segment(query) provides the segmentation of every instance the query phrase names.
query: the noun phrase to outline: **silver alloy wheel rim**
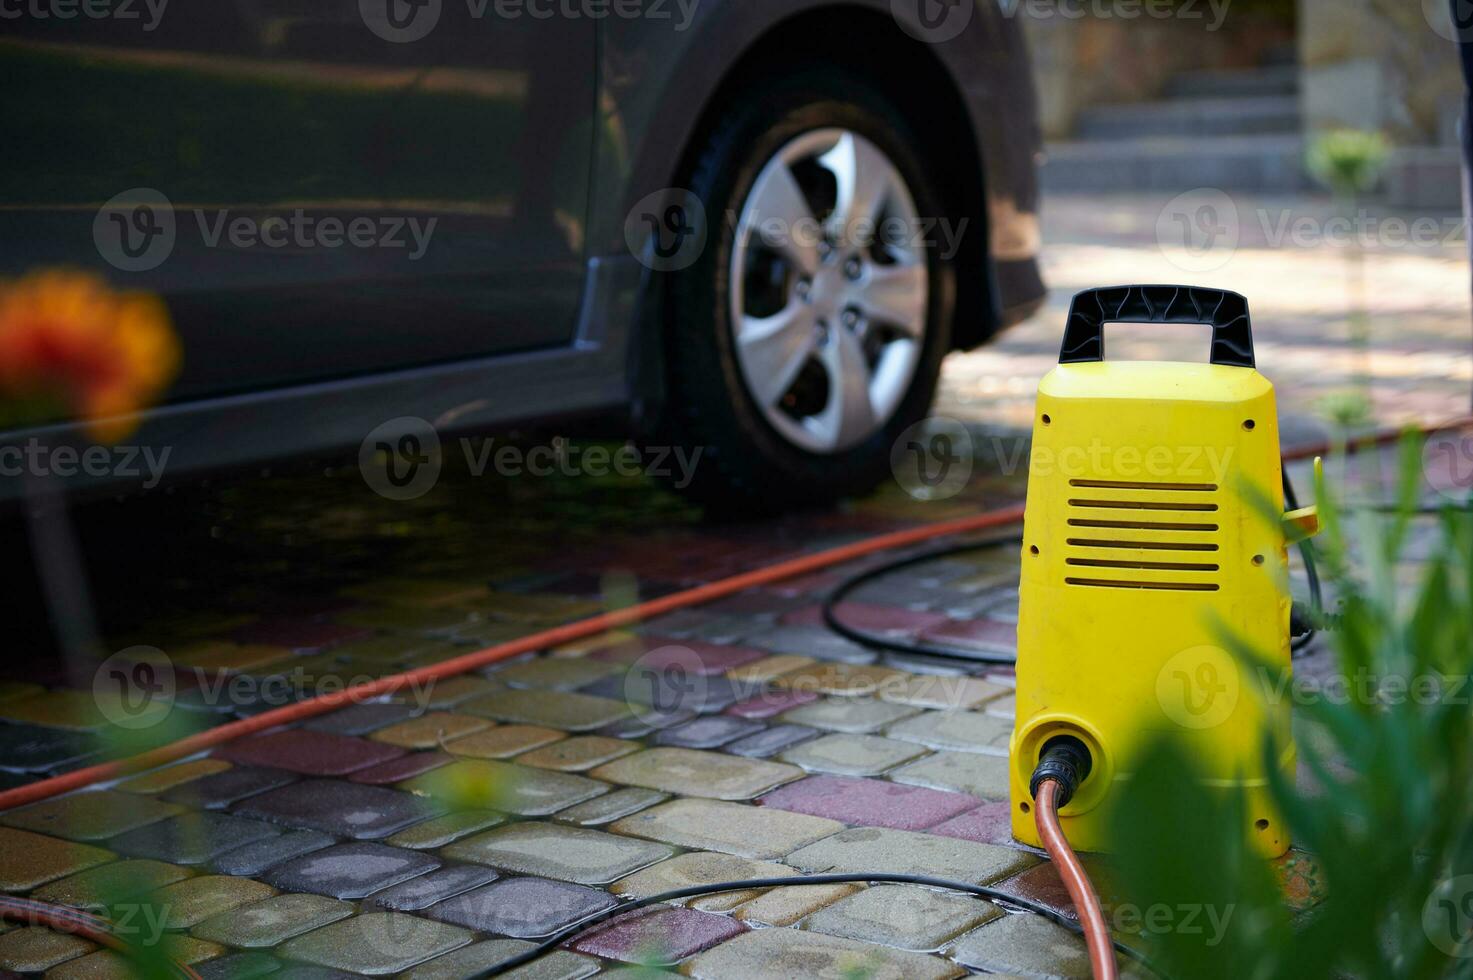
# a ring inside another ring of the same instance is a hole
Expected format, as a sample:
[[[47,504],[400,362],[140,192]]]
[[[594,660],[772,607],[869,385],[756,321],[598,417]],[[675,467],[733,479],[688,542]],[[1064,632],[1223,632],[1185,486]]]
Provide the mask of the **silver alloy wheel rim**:
[[[759,174],[741,210],[730,262],[730,313],[738,362],[747,390],[769,424],[794,445],[817,454],[834,454],[861,443],[889,421],[911,386],[924,346],[930,286],[926,251],[914,200],[901,174],[884,152],[863,136],[845,129],[827,128],[799,135],[780,149]],[[758,261],[774,268],[774,259],[787,295],[780,309],[760,315],[752,314],[747,281]],[[794,172],[795,167],[826,171],[833,181],[834,203],[820,215]],[[794,390],[800,378],[817,380],[816,365],[826,382],[826,396],[817,411],[795,408]]]

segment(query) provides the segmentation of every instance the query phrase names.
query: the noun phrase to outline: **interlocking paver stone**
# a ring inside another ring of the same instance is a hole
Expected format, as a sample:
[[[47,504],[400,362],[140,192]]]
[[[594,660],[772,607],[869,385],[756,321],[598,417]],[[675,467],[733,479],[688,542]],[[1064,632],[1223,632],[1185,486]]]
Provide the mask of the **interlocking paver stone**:
[[[434,800],[380,787],[355,784],[341,781],[312,779],[292,784],[248,799],[235,808],[237,814],[259,818],[300,829],[312,829],[342,837],[369,840],[385,837],[414,823],[439,813],[444,808]]]
[[[202,980],[249,980],[277,972],[280,968],[279,962],[267,953],[259,952],[240,952],[222,956],[197,965],[193,968]]]
[[[678,799],[617,821],[611,828],[616,833],[640,836],[688,848],[720,852],[755,859],[779,858],[796,849],[829,836],[844,828],[838,821],[775,809],[699,799]]]
[[[1091,976],[1087,950],[1082,939],[1059,925],[1035,915],[1005,915],[962,937],[948,952],[961,964],[995,973],[1013,973],[1025,976],[1044,976],[1054,978],[1087,978]]]
[[[21,698],[0,702],[0,719],[21,724],[43,725],[48,727],[82,730],[97,730],[109,723],[92,691],[57,689]]]
[[[386,912],[363,914],[337,922],[287,941],[278,950],[279,955],[291,959],[355,973],[378,975],[397,973],[469,943],[473,937],[470,932],[451,925],[401,913]]]
[[[847,697],[873,696],[883,688],[904,686],[911,677],[905,672],[878,665],[859,665],[843,663],[821,662],[782,675],[773,682],[778,686],[796,690]]]
[[[281,769],[316,776],[339,776],[380,763],[403,754],[401,749],[353,737],[296,729],[289,729],[235,741],[217,751],[216,756],[238,764]]]
[[[919,951],[938,951],[947,941],[965,931],[1003,914],[996,905],[973,897],[946,893],[911,885],[876,885],[821,910],[804,920],[803,929],[867,942]]]
[[[457,980],[478,974],[533,947],[531,942],[509,939],[495,939],[474,944],[441,956],[412,970],[405,975],[405,980]],[[598,960],[561,950],[539,958],[525,966],[504,974],[509,980],[580,980],[599,971]]]
[[[755,719],[769,718],[792,708],[818,700],[818,692],[768,687],[755,696],[736,703],[725,709],[727,714],[742,718]]]
[[[374,766],[354,772],[347,778],[353,782],[374,785],[388,785],[400,782],[448,764],[455,758],[447,753],[436,751],[421,751],[410,753]]]
[[[975,752],[1006,756],[1013,726],[1010,721],[981,712],[967,711],[930,711],[897,722],[888,727],[886,734],[892,738],[919,743],[934,748]]]
[[[317,620],[285,618],[261,621],[238,629],[231,636],[235,642],[248,645],[259,644],[282,647],[301,653],[312,653],[371,636],[371,630],[362,627],[348,626]]]
[[[101,746],[95,736],[79,732],[26,724],[0,723],[0,767],[21,772],[42,773],[79,762],[100,752]]]
[[[861,886],[856,884],[792,886],[772,889],[733,912],[735,917],[743,921],[770,926],[787,926],[838,900],[859,890]]]
[[[844,638],[824,628],[803,626],[778,626],[746,638],[746,643],[780,654],[795,654],[828,661],[862,664],[872,663],[878,658],[876,652]]]
[[[543,938],[574,922],[614,906],[614,900],[605,892],[579,885],[537,877],[517,877],[503,880],[437,904],[426,911],[429,916],[483,932],[529,939]]]
[[[666,860],[618,881],[611,888],[616,894],[636,898],[643,898],[675,889],[742,879],[786,877],[794,876],[798,873],[788,866],[713,852],[692,851]],[[763,893],[766,889],[749,889],[695,897],[680,903],[703,911],[720,912],[729,911]]]
[[[578,951],[611,959],[642,963],[674,963],[743,932],[748,927],[728,917],[682,908],[659,907],[619,917],[583,936],[572,947]]]
[[[118,861],[92,868],[47,884],[34,891],[32,896],[39,900],[77,907],[89,908],[137,896],[154,889],[190,877],[191,871],[186,868],[148,859]]]
[[[762,798],[761,805],[839,820],[847,824],[908,830],[924,829],[976,806],[978,801],[963,794],[895,784],[881,780],[835,776],[812,776],[797,783],[783,787]]]
[[[928,833],[954,837],[985,843],[1007,843],[1012,840],[1010,803],[1006,800],[987,802],[975,809],[961,814],[929,829]]]
[[[955,709],[973,708],[993,701],[1012,693],[1010,689],[976,677],[933,675],[914,675],[903,684],[886,686],[879,693],[884,700],[920,707]]]
[[[779,724],[731,743],[724,747],[725,752],[750,758],[768,758],[792,746],[800,744],[820,734],[818,730],[807,726],[788,724]]]
[[[826,698],[788,710],[779,717],[784,721],[834,731],[858,734],[876,732],[884,726],[915,713],[917,708],[866,698]]]
[[[725,980],[732,977],[810,977],[839,978],[862,975],[869,980],[948,980],[965,972],[948,961],[927,954],[888,949],[848,939],[791,929],[759,929],[738,937],[701,954],[684,966],[684,972],[697,980]]]
[[[959,620],[951,620],[926,629],[920,634],[921,638],[936,645],[956,647],[1002,656],[1014,654],[1017,648],[1017,624],[981,616]]]
[[[151,795],[161,793],[193,780],[225,771],[230,768],[230,763],[217,759],[208,758],[194,760],[143,773],[120,782],[115,788],[123,791]]]
[[[414,825],[387,838],[385,842],[393,846],[417,849],[434,849],[469,835],[505,822],[506,818],[499,813],[483,810],[460,810]]]
[[[622,673],[624,669],[621,665],[584,657],[572,658],[541,657],[506,667],[496,672],[496,678],[514,687],[529,688],[547,688],[559,690],[575,690],[606,677]]]
[[[606,783],[575,774],[563,773],[489,760],[462,760],[404,783],[404,788],[431,798],[451,801],[458,807],[490,809],[522,816],[545,816],[600,795],[610,789]]]
[[[50,980],[137,980],[137,971],[130,962],[118,954],[107,950],[101,950],[67,961],[48,970],[45,976]],[[187,936],[167,935],[158,948],[168,957],[179,963],[192,966],[220,957],[226,951],[217,944],[203,942]]]
[[[783,674],[799,670],[812,664],[814,658],[793,654],[766,655],[762,659],[732,669],[727,672],[729,676],[738,681],[759,682],[769,681]]]
[[[1005,800],[1009,794],[1009,763],[1006,757],[967,752],[941,751],[895,770],[889,775],[897,782],[939,789],[964,792],[985,800]]]
[[[279,836],[281,830],[269,824],[226,814],[204,812],[183,814],[136,829],[112,839],[108,845],[119,853],[134,857],[151,858],[183,865],[203,864],[228,851],[258,841]]]
[[[163,887],[150,894],[150,902],[161,906],[165,927],[171,929],[189,929],[209,917],[270,896],[275,892],[269,885],[249,879],[224,875],[204,875],[185,879]]]
[[[1023,850],[907,831],[870,827],[849,829],[787,855],[786,862],[809,873],[854,873],[874,871],[956,878],[981,883],[992,883],[1034,864],[1039,860]]]
[[[713,749],[762,730],[764,726],[758,722],[751,721],[728,715],[714,715],[700,717],[682,725],[660,731],[654,738],[655,744],[696,749]]]
[[[489,868],[473,865],[458,865],[441,869],[373,894],[366,899],[365,905],[385,910],[407,912],[422,910],[436,903],[489,883],[498,876]]]
[[[496,692],[464,703],[459,708],[465,712],[504,721],[535,725],[572,732],[591,731],[619,720],[631,712],[625,702],[573,692],[534,689]]]
[[[197,938],[234,947],[260,949],[273,947],[290,938],[308,932],[352,915],[356,910],[353,904],[314,894],[278,894],[205,919],[190,931]]]
[[[492,723],[482,718],[448,712],[432,712],[425,715],[400,722],[374,732],[368,737],[372,740],[409,749],[429,749],[441,746],[445,743],[488,728]]]
[[[628,816],[667,800],[668,794],[646,789],[631,787],[617,790],[560,812],[554,817],[557,821],[577,826],[600,826]]]
[[[389,702],[373,702],[353,705],[308,721],[302,726],[307,730],[345,736],[362,736],[413,717],[418,709],[412,704]]]
[[[654,671],[679,669],[686,673],[707,676],[719,674],[765,658],[767,652],[756,649],[696,641],[674,642],[667,643],[651,639],[634,644],[622,644],[594,652],[589,656],[600,661],[625,664],[637,664],[639,669]]]
[[[781,760],[798,765],[809,771],[858,776],[878,775],[925,752],[923,747],[872,735],[830,734],[792,748],[782,754]]]
[[[448,846],[441,852],[449,859],[482,863],[518,873],[548,877],[585,884],[606,884],[672,855],[673,849],[661,844],[585,829],[552,824],[526,822],[499,828]]]
[[[97,847],[65,841],[50,836],[12,828],[0,827],[0,891],[13,892],[29,891],[44,884],[113,860],[112,852]]]
[[[567,738],[566,733],[540,726],[514,724],[500,726],[458,739],[445,745],[445,750],[458,757],[490,759],[506,759]]]
[[[244,799],[297,781],[300,777],[284,770],[253,767],[234,767],[223,772],[198,779],[174,788],[162,794],[162,799],[194,808],[211,810],[224,809]]]
[[[567,772],[582,772],[639,750],[641,746],[635,742],[595,735],[568,738],[518,756],[518,764]]]
[[[0,969],[17,973],[40,973],[55,965],[88,953],[96,948],[93,943],[73,935],[38,926],[14,929],[0,936]]]
[[[182,813],[181,808],[149,797],[109,790],[103,790],[63,796],[0,814],[0,824],[77,841],[100,841],[134,829]]]
[[[603,765],[590,774],[596,778],[683,795],[728,800],[750,799],[773,787],[800,777],[803,771],[794,766],[697,750],[661,746]]]
[[[361,899],[373,893],[435,870],[441,863],[434,858],[416,850],[393,847],[375,842],[356,842],[336,846],[311,853],[276,866],[263,875],[263,880],[285,891],[308,892],[339,899]]]
[[[846,601],[836,604],[834,611],[842,622],[854,629],[895,637],[903,637],[936,627],[949,620],[944,614],[876,604]],[[820,626],[825,624],[821,606],[813,605],[796,610],[781,617],[779,621],[781,625]]]
[[[225,874],[253,877],[270,868],[287,860],[323,849],[336,843],[336,839],[328,834],[312,830],[298,830],[258,841],[217,856],[211,863],[213,869]]]

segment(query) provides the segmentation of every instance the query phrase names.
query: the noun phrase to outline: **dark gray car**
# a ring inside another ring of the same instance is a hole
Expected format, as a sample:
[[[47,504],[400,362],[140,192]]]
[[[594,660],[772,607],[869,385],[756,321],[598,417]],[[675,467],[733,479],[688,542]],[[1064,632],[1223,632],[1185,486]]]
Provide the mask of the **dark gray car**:
[[[984,0],[174,0],[8,0],[0,5],[6,130],[0,232],[4,275],[48,265],[80,266],[164,296],[184,346],[184,368],[166,403],[150,411],[133,442],[168,447],[171,474],[359,446],[382,422],[418,416],[441,430],[472,430],[564,416],[615,415],[646,444],[703,448],[692,491],[707,501],[772,504],[819,500],[866,488],[885,472],[894,439],[928,410],[944,354],[979,345],[1039,304],[1035,100],[1019,24]],[[3,433],[0,443],[67,439],[66,419],[45,430]]]

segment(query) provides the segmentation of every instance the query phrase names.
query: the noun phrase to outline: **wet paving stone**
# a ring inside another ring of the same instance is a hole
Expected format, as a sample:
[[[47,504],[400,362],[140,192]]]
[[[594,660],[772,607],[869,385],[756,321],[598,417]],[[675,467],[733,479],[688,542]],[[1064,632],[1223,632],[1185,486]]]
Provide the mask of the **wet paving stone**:
[[[485,759],[508,759],[567,738],[564,732],[540,726],[514,724],[500,726],[458,739],[446,745],[444,750],[458,757]]]
[[[489,868],[473,865],[458,865],[437,870],[368,896],[365,907],[389,911],[411,912],[420,910],[489,883],[497,878],[497,874]]]
[[[497,939],[477,943],[446,954],[420,966],[404,975],[405,980],[457,980],[478,974],[533,947],[531,942],[509,939]],[[534,962],[505,974],[511,980],[580,980],[599,971],[598,960],[561,950],[539,958]]]
[[[307,892],[338,899],[360,899],[434,870],[441,866],[439,861],[419,851],[372,842],[358,842],[338,845],[308,854],[277,866],[263,875],[263,880],[284,891]]]
[[[89,869],[49,883],[34,891],[32,896],[38,900],[82,908],[95,908],[105,904],[140,896],[147,892],[187,878],[192,874],[190,869],[153,860],[139,859],[118,861]]]
[[[724,751],[730,754],[757,759],[769,758],[788,748],[802,743],[821,734],[818,730],[806,726],[790,724],[778,724],[752,735],[737,740],[725,746]]]
[[[637,665],[639,669],[651,671],[680,670],[689,675],[712,676],[758,661],[767,656],[767,651],[737,646],[727,646],[697,641],[679,641],[665,642],[658,639],[645,639],[633,644],[621,644],[591,653],[590,658],[598,661],[627,665]]]
[[[498,828],[448,846],[441,851],[447,859],[485,864],[508,871],[591,885],[606,884],[672,855],[673,849],[664,845],[586,829],[545,823],[526,822]]]
[[[873,697],[883,689],[902,687],[911,677],[905,672],[879,665],[857,665],[842,663],[816,663],[810,666],[786,673],[775,679],[774,684],[779,687],[847,698]]]
[[[970,896],[944,893],[912,885],[876,885],[842,900],[814,914],[804,921],[803,929],[881,945],[919,951],[936,951],[957,935],[1004,914],[996,905]]]
[[[402,749],[357,738],[296,729],[268,733],[235,741],[216,751],[215,756],[242,765],[280,769],[315,776],[342,776],[404,754]]]
[[[148,899],[162,909],[164,925],[171,930],[188,929],[213,916],[273,895],[275,890],[264,883],[245,878],[222,875],[204,875],[184,879],[154,891]]]
[[[608,737],[624,739],[637,739],[644,738],[654,732],[685,723],[697,716],[695,711],[686,709],[670,711],[656,711],[651,708],[641,707],[637,712],[622,720],[598,730],[598,734]]]
[[[0,892],[26,892],[45,884],[108,862],[114,859],[112,852],[97,847],[69,842],[50,836],[12,828],[0,827]]]
[[[853,629],[882,635],[888,638],[904,638],[926,630],[936,628],[949,621],[945,614],[860,602],[840,602],[833,609],[839,620]],[[778,622],[782,625],[820,627],[825,625],[820,605],[811,605],[783,615]]]
[[[915,742],[932,748],[984,753],[1006,757],[1013,726],[1011,721],[982,712],[968,711],[929,711],[891,724],[885,732],[891,738]]]
[[[734,704],[725,709],[726,714],[745,719],[764,719],[772,717],[789,709],[817,700],[819,696],[816,692],[767,687],[752,697]]]
[[[642,746],[636,742],[594,735],[572,737],[518,756],[518,764],[566,772],[583,772],[613,760],[640,750]]]
[[[137,972],[131,963],[118,954],[107,950],[100,950],[81,957],[67,961],[47,971],[47,980],[137,980]],[[218,945],[197,940],[187,936],[170,935],[165,937],[159,948],[168,957],[181,964],[196,966],[225,955],[226,950]]]
[[[249,798],[233,811],[240,815],[262,819],[298,829],[318,830],[335,836],[366,840],[383,838],[419,821],[438,814],[444,808],[432,800],[385,788],[330,780],[305,780]]]
[[[539,690],[500,691],[467,702],[460,707],[465,712],[502,721],[533,725],[571,732],[585,732],[594,730],[620,720],[630,713],[628,705],[621,701],[574,692]]]
[[[238,948],[259,949],[271,948],[288,939],[352,915],[356,910],[353,904],[311,894],[281,894],[262,899],[203,920],[191,930],[191,934],[200,939]]]
[[[741,921],[768,926],[788,926],[844,897],[859,891],[861,886],[857,884],[834,884],[784,887],[772,889],[736,910],[733,915]]]
[[[585,935],[572,945],[577,951],[606,958],[638,963],[674,963],[744,932],[748,927],[728,917],[681,908],[660,907],[652,910],[642,910],[617,918]]]
[[[792,654],[765,654],[762,659],[732,669],[726,672],[733,680],[752,682],[766,682],[787,673],[802,669],[814,663],[813,658]]]
[[[526,939],[540,939],[551,935],[560,929],[593,914],[613,907],[615,901],[605,892],[579,885],[537,877],[517,877],[505,879],[437,904],[425,912],[433,918],[483,932]]]
[[[623,819],[612,825],[613,832],[648,838],[686,848],[720,852],[755,859],[775,859],[840,831],[844,825],[837,821],[775,809],[700,799],[678,799]]]
[[[302,726],[305,730],[343,736],[363,736],[411,718],[419,711],[413,704],[389,702],[375,702],[353,705],[310,720]]]
[[[848,939],[790,929],[759,929],[737,937],[701,954],[684,966],[684,973],[697,980],[726,980],[731,977],[846,977],[861,969],[868,980],[948,980],[965,972],[951,962],[925,954],[884,948]]]
[[[831,734],[802,744],[783,753],[781,757],[782,761],[798,765],[808,771],[855,776],[876,776],[925,752],[924,747],[872,735]]]
[[[455,758],[447,753],[433,751],[411,752],[411,753],[352,773],[348,778],[351,782],[373,785],[389,785],[401,782],[451,763]]]
[[[976,806],[979,801],[963,794],[895,784],[881,780],[836,776],[812,776],[797,783],[779,789],[762,798],[761,805],[842,821],[846,824],[904,830],[917,830],[930,827]]]
[[[991,884],[1037,863],[1037,857],[1017,849],[919,833],[873,827],[859,827],[844,831],[788,854],[785,862],[807,872],[859,873],[867,871],[907,874],[920,874]]]
[[[1002,844],[1012,842],[1010,803],[1006,800],[988,802],[975,809],[961,814],[929,829],[929,833],[986,843]]]
[[[115,788],[121,791],[150,795],[156,795],[193,780],[228,770],[231,764],[222,760],[212,759],[198,759],[134,776],[117,784]]]
[[[0,814],[0,824],[75,841],[90,842],[104,840],[181,813],[182,808],[148,797],[108,790],[101,790],[64,796]]]
[[[55,689],[16,699],[0,702],[0,718],[8,722],[85,731],[95,731],[107,725],[109,720],[100,708],[98,698],[90,691]]]
[[[1064,978],[1087,978],[1091,976],[1087,950],[1082,939],[1059,925],[1034,915],[1005,915],[962,937],[948,952],[956,961],[966,966],[991,972]]]
[[[779,626],[747,637],[747,644],[779,654],[790,654],[809,657],[818,660],[859,664],[874,663],[879,656],[876,652],[846,639],[824,628],[807,626]]]
[[[572,691],[613,675],[622,674],[624,669],[622,664],[582,657],[572,658],[539,657],[495,671],[494,677],[511,686],[519,688],[544,688],[566,691]]]
[[[373,976],[398,973],[467,944],[472,940],[472,934],[461,928],[403,913],[385,912],[363,914],[331,924],[287,941],[276,951],[282,957],[334,969]]]
[[[22,973],[40,973],[55,965],[91,952],[97,947],[93,943],[77,936],[38,926],[13,929],[0,936],[0,970]]]
[[[583,692],[630,705],[636,716],[642,718],[651,711],[658,714],[686,711],[698,713],[710,713],[722,711],[738,701],[750,698],[759,685],[749,682],[740,683],[725,675],[699,676],[685,676],[672,672],[635,670],[622,677],[609,677],[585,688]],[[671,727],[666,724],[651,727]]]
[[[425,715],[400,722],[375,732],[369,736],[371,740],[408,749],[428,749],[437,748],[452,740],[478,732],[489,727],[492,723],[484,719],[448,712],[432,712]]]
[[[473,810],[463,810],[443,815],[405,829],[387,838],[385,843],[393,846],[422,850],[429,850],[438,848],[469,835],[504,823],[507,819],[503,815],[491,811]]]
[[[941,790],[951,790],[969,794],[980,799],[994,801],[1007,799],[1009,794],[1009,763],[1006,757],[967,752],[941,751],[893,771],[889,777],[897,782]]]
[[[204,812],[183,814],[136,829],[112,839],[108,845],[119,853],[132,857],[151,858],[185,866],[205,864],[224,853],[264,839],[278,837],[282,831],[270,824],[225,814]]]
[[[827,698],[792,709],[779,716],[782,721],[833,731],[856,734],[875,733],[885,726],[915,713],[915,708],[867,698]]]
[[[748,800],[769,789],[802,776],[801,769],[788,765],[690,749],[664,747],[647,750],[610,763],[593,771],[592,776],[612,782],[658,790],[678,795],[728,800]]]
[[[694,851],[671,858],[617,881],[610,889],[618,895],[634,898],[644,898],[676,889],[743,879],[792,877],[798,875],[795,870],[785,865],[758,861],[722,853]],[[726,912],[764,893],[765,889],[748,889],[694,897],[678,903],[703,911]]]
[[[921,639],[933,645],[971,650],[993,655],[1006,656],[1015,654],[1017,647],[1017,623],[987,618],[968,618],[960,620],[951,620],[923,630],[920,635]]]
[[[604,825],[628,816],[667,800],[668,794],[640,788],[623,788],[559,812],[554,818],[558,822],[576,826],[594,827]]]
[[[336,838],[318,831],[298,830],[267,838],[220,855],[211,862],[212,868],[220,873],[250,877],[254,877],[271,867],[297,857],[323,849],[337,843]]]
[[[295,782],[299,779],[297,775],[284,770],[253,767],[234,767],[217,774],[203,777],[167,791],[160,797],[166,801],[197,809],[214,810],[225,809],[242,800]]]
[[[202,980],[249,980],[275,973],[280,969],[280,963],[273,957],[263,952],[239,952],[222,956],[197,965],[194,969]]]
[[[463,675],[429,683],[427,690],[418,695],[401,695],[402,699],[415,703],[420,709],[446,710],[455,709],[469,700],[502,690],[504,686],[500,681],[474,675]]]
[[[657,745],[699,749],[713,749],[740,738],[760,732],[764,727],[761,723],[727,715],[713,715],[698,718],[679,726],[663,730],[655,735],[654,741]]]
[[[896,703],[919,707],[942,709],[964,709],[975,708],[1011,694],[1012,689],[976,677],[927,675],[910,677],[903,685],[888,685],[880,691],[880,698]]]
[[[460,807],[494,810],[526,817],[547,816],[605,793],[610,789],[609,784],[575,774],[561,773],[490,760],[462,760],[409,781],[402,786],[425,798]]]
[[[277,619],[263,621],[235,630],[231,637],[235,642],[246,645],[259,644],[285,648],[299,654],[317,653],[335,646],[370,637],[373,632],[366,628],[320,621],[297,619]]]

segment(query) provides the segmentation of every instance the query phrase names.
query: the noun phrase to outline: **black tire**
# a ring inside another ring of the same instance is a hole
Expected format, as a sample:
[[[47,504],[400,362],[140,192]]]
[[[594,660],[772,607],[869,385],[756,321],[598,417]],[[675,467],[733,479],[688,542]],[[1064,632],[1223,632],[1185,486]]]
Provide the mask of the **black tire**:
[[[704,205],[708,219],[708,241],[696,263],[671,277],[665,311],[666,406],[661,435],[673,445],[701,453],[694,477],[682,492],[723,513],[760,513],[821,504],[870,491],[888,475],[891,447],[904,430],[926,416],[933,399],[942,360],[949,349],[956,290],[953,263],[928,247],[929,299],[925,340],[913,380],[890,419],[860,445],[832,454],[818,455],[795,446],[770,425],[745,388],[737,358],[729,308],[728,281],[735,230],[727,215],[739,212],[764,165],[791,139],[816,128],[843,127],[865,136],[889,156],[904,178],[920,216],[950,214],[931,166],[914,149],[927,145],[914,134],[889,98],[854,74],[827,68],[783,78],[747,89],[706,134],[693,156],[685,184]]]

